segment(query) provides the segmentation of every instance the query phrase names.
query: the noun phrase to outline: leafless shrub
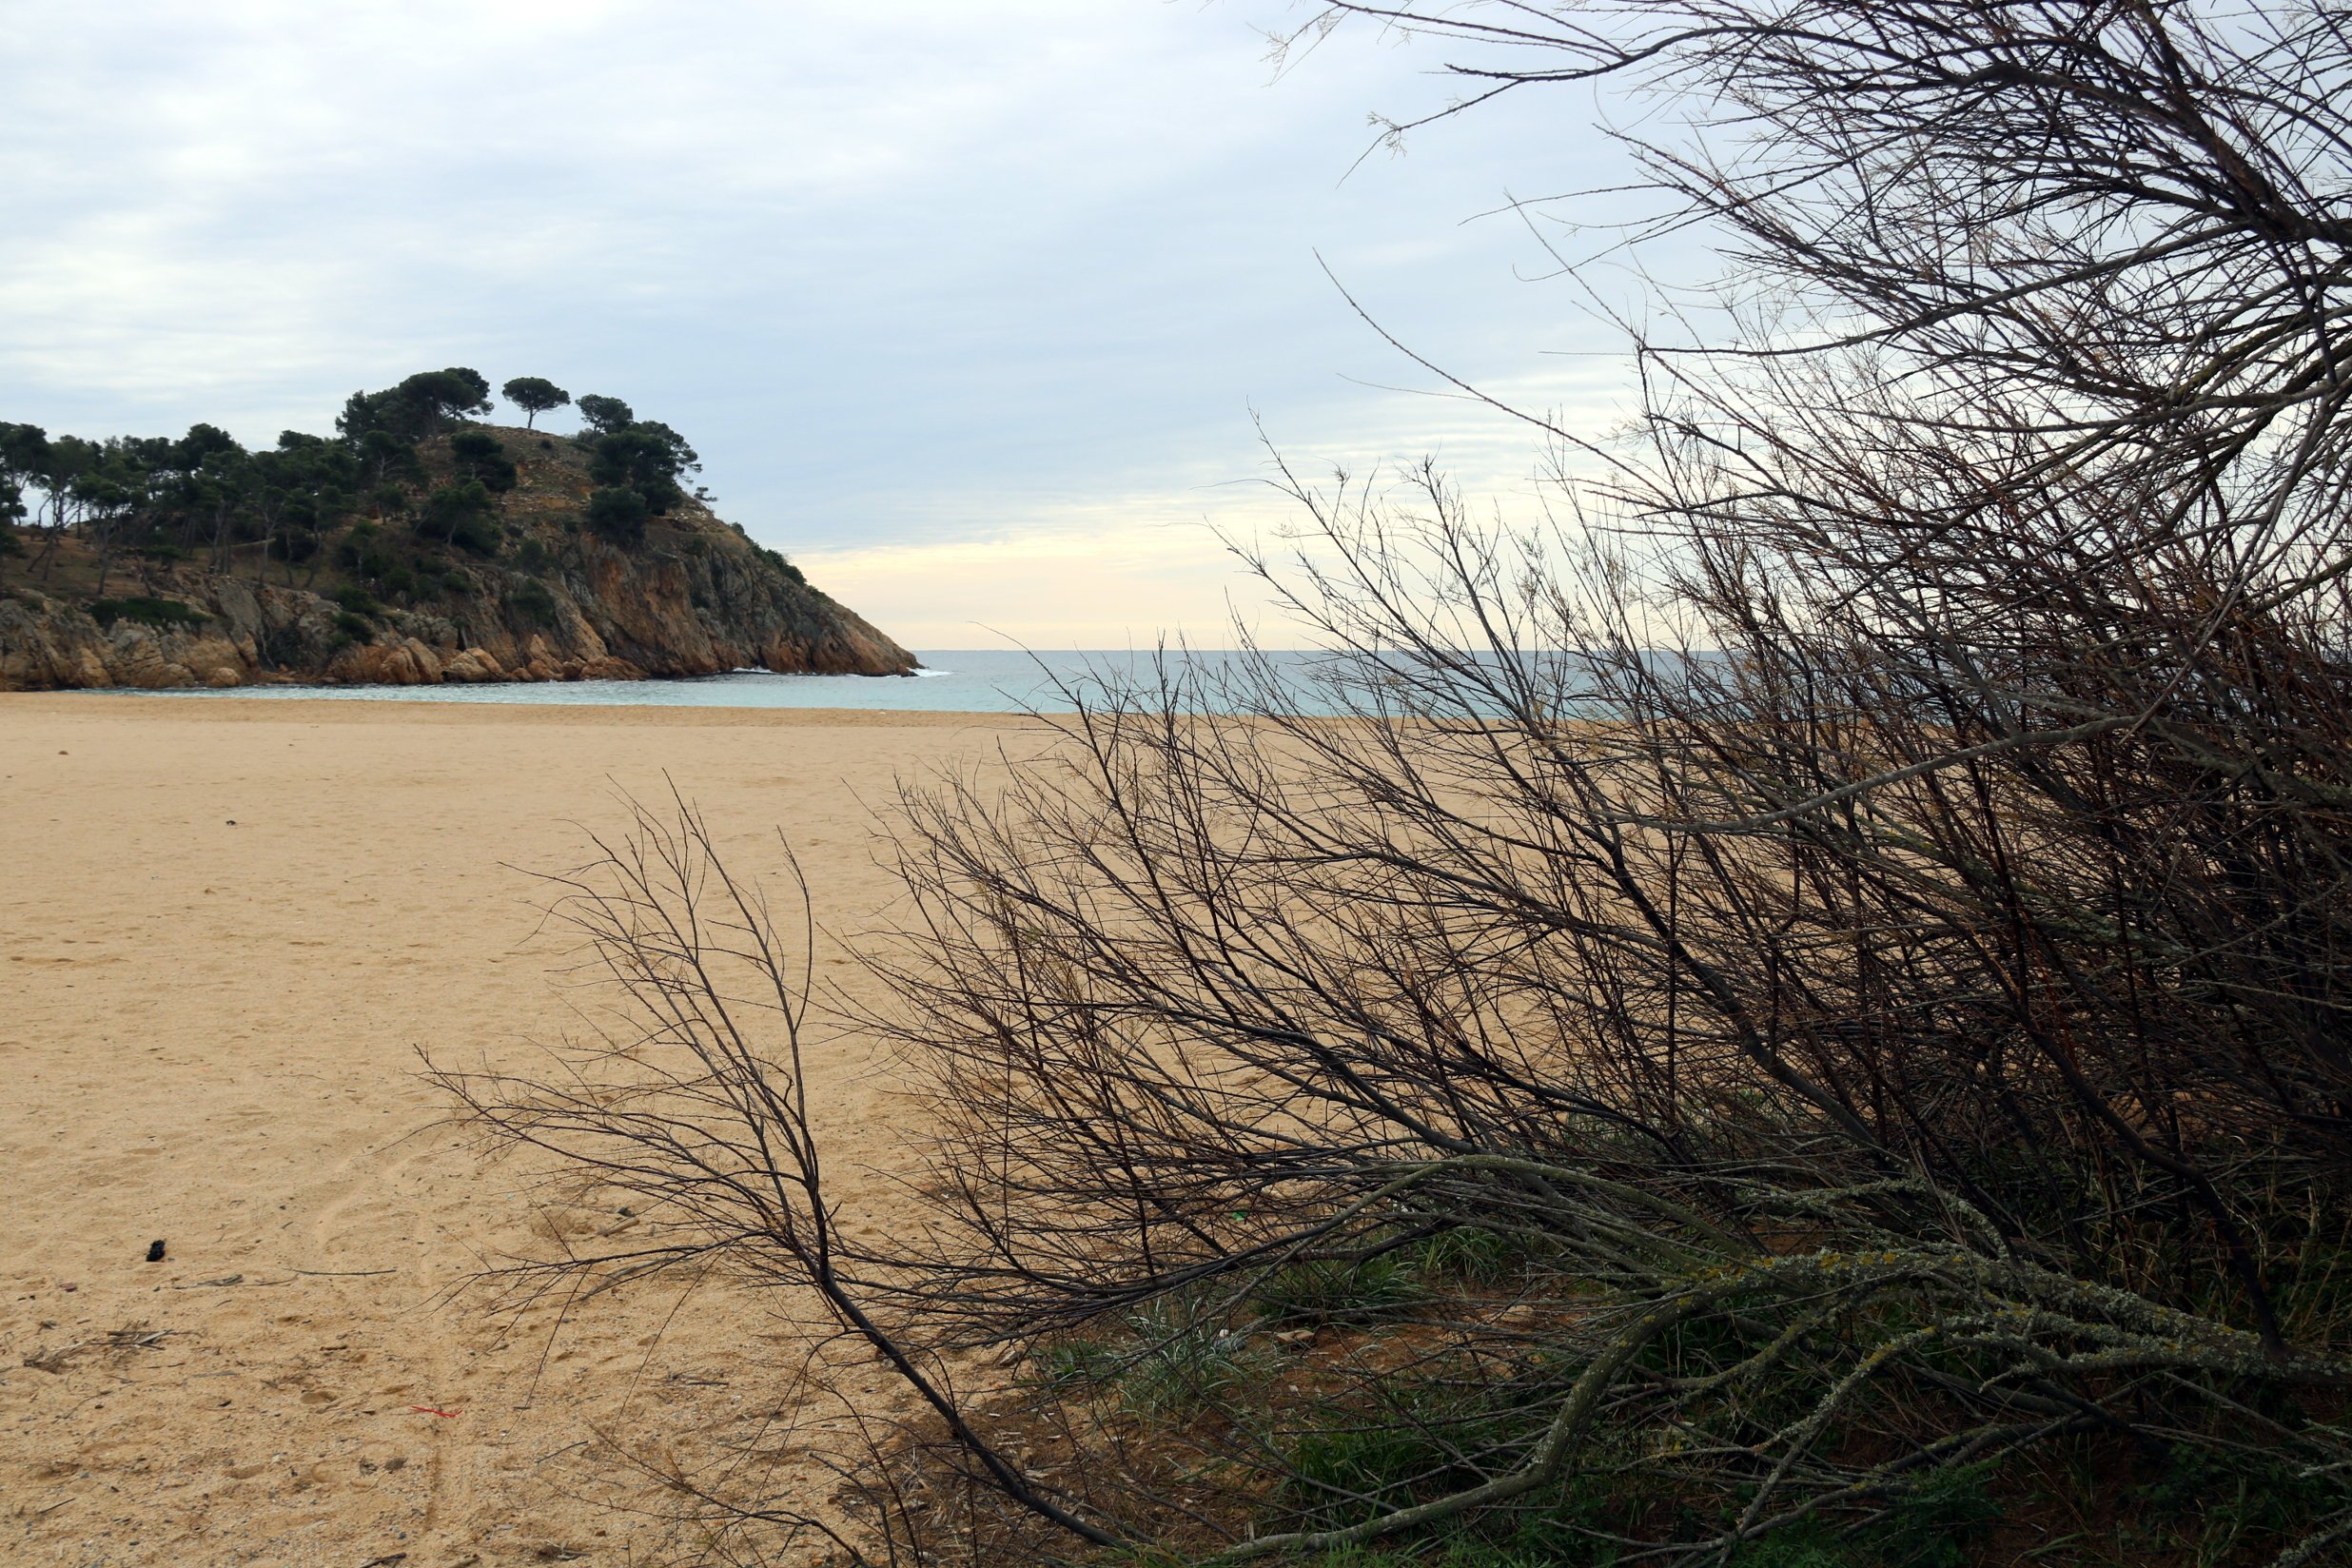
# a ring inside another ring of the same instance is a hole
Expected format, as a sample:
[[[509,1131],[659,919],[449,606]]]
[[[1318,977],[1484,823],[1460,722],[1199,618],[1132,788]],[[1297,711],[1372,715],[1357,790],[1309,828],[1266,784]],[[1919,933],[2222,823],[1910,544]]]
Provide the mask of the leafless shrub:
[[[559,1184],[588,1177],[608,1192],[634,1197],[626,1239],[594,1238],[498,1276],[520,1301],[561,1292],[569,1305],[614,1288],[660,1278],[788,1288],[790,1303],[813,1297],[816,1336],[797,1364],[776,1372],[777,1421],[799,1425],[808,1406],[841,1402],[827,1357],[844,1341],[882,1357],[1007,1496],[1031,1496],[1022,1476],[967,1426],[950,1368],[875,1318],[870,1298],[888,1285],[892,1264],[847,1244],[838,1226],[810,1111],[802,1056],[813,925],[797,865],[787,852],[789,906],[800,918],[791,937],[778,928],[766,883],[736,878],[720,861],[700,814],[677,798],[664,817],[631,800],[632,828],[580,869],[553,877],[552,920],[574,939],[578,974],[601,980],[612,1001],[595,1030],[555,1049],[556,1072],[537,1075],[437,1068],[432,1074],[501,1146],[534,1152]],[[671,1514],[706,1524],[762,1526],[751,1536],[717,1530],[735,1548],[755,1553],[757,1537],[821,1538],[858,1561],[862,1551],[819,1506],[780,1506],[737,1477],[721,1489],[677,1465],[637,1459],[608,1443],[617,1461],[635,1464],[687,1503]],[[894,1414],[850,1409],[833,1445],[815,1444],[806,1457],[867,1505],[864,1512],[895,1523],[907,1514],[878,1460],[902,1442]],[[1055,1525],[1087,1536],[1092,1528],[1039,1495],[1031,1503]],[[885,1527],[875,1548],[895,1562],[905,1542]]]
[[[786,1041],[797,1017],[789,967],[693,833],[660,871],[678,889],[719,876],[719,922],[625,911],[598,940],[693,1067],[631,1094],[476,1093],[492,1121],[674,1201],[680,1227],[647,1268],[720,1255],[816,1295],[910,1381],[941,1440],[903,1462],[967,1484],[893,1512],[888,1533],[942,1525],[977,1559],[1076,1537],[1243,1559],[1457,1527],[1653,1558],[1726,1562],[1761,1538],[1942,1528],[1969,1487],[2024,1497],[2051,1456],[2240,1480],[2268,1499],[2230,1550],[2309,1563],[2352,1539],[2345,1202],[2352,1127],[2344,949],[2352,774],[2342,288],[2352,239],[2344,19],[2323,6],[1693,2],[1653,6],[1329,6],[1316,25],[1360,17],[1456,40],[1477,94],[1607,79],[1714,117],[1683,144],[1637,143],[1668,221],[1715,224],[1737,270],[1721,334],[1678,345],[1640,333],[1648,412],[1636,442],[1587,446],[1558,528],[1517,537],[1476,526],[1432,470],[1400,492],[1284,481],[1308,520],[1295,559],[1256,559],[1324,652],[1073,687],[1059,751],[1009,777],[911,785],[900,815],[907,940],[876,961],[897,1001],[872,1018],[936,1114],[931,1226],[880,1256],[839,1245],[796,1067],[711,1005],[710,936],[756,973]],[[980,1345],[1024,1356],[1015,1399],[961,1396],[936,1368]]]

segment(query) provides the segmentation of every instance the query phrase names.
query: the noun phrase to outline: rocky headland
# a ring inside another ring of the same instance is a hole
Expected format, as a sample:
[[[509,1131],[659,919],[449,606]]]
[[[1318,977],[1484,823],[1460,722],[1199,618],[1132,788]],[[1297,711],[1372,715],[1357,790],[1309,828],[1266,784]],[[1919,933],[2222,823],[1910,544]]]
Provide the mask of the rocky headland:
[[[747,667],[787,673],[906,675],[917,666],[911,655],[690,495],[675,494],[663,513],[599,529],[589,517],[598,483],[589,451],[569,438],[475,424],[471,468],[481,471],[484,434],[514,467],[505,484],[469,519],[427,504],[466,487],[447,434],[416,442],[411,503],[357,508],[329,526],[241,524],[263,537],[196,541],[154,519],[108,533],[88,527],[15,528],[0,553],[0,690],[227,687],[261,683],[399,684],[690,676]]]

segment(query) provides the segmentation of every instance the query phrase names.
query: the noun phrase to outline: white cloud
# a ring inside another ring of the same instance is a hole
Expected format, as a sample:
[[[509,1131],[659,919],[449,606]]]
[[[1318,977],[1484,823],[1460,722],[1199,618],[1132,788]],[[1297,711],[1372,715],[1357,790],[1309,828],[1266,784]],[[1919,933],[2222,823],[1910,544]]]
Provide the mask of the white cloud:
[[[968,618],[1060,635],[1222,617],[1225,566],[1190,519],[1231,504],[1215,486],[1257,473],[1251,408],[1294,453],[1356,461],[1439,449],[1475,486],[1523,487],[1536,438],[1464,404],[1398,398],[1356,382],[1428,383],[1355,319],[1315,265],[1318,247],[1383,323],[1449,364],[1538,400],[1592,399],[1583,372],[1537,356],[1582,341],[1564,292],[1513,283],[1512,265],[1543,260],[1509,224],[1461,224],[1506,189],[1578,184],[1579,151],[1549,110],[1504,106],[1340,179],[1365,144],[1364,110],[1432,100],[1427,56],[1349,37],[1275,85],[1247,24],[1291,14],[1282,0],[1175,7],[1159,0],[900,0],[753,7],[735,0],[23,0],[0,69],[0,187],[12,225],[0,256],[0,415],[88,433],[175,430],[203,418],[262,441],[285,426],[323,429],[349,390],[452,362],[618,395],[688,432],[729,515],[807,561],[838,595],[912,642]]]

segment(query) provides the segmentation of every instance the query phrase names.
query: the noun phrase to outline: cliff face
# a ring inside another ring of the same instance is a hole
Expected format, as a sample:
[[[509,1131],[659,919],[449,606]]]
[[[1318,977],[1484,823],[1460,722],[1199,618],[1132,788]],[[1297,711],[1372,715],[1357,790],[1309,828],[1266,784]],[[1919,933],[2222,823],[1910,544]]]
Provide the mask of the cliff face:
[[[391,568],[402,588],[383,595],[361,588],[367,551],[346,545],[341,561],[291,565],[256,549],[229,574],[183,563],[115,565],[110,591],[173,606],[164,617],[102,604],[115,618],[102,626],[86,595],[56,584],[95,579],[69,539],[45,585],[20,557],[0,598],[0,691],[120,686],[153,689],[280,682],[402,684],[694,676],[747,667],[788,673],[905,675],[915,659],[859,617],[802,581],[794,569],[691,500],[651,522],[641,542],[611,543],[585,529],[585,467],[567,442],[519,430],[497,430],[520,470],[520,482],[501,499],[496,552],[486,558],[428,550]]]

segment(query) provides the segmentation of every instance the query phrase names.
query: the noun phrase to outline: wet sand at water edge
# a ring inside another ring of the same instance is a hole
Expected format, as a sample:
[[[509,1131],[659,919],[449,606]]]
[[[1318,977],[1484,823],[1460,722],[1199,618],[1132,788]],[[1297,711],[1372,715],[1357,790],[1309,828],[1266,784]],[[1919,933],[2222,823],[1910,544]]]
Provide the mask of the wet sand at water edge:
[[[629,1223],[598,1207],[538,1209],[511,1165],[488,1163],[418,1073],[420,1048],[451,1064],[521,1064],[572,1020],[558,944],[532,936],[548,892],[524,874],[582,862],[588,832],[621,826],[617,790],[658,798],[667,774],[703,810],[733,866],[776,869],[775,828],[791,834],[828,924],[851,931],[886,910],[896,888],[873,863],[872,816],[895,774],[962,756],[990,757],[1013,721],[991,715],[180,699],[78,694],[0,696],[0,1166],[10,1174],[0,1264],[0,1557],[10,1564],[360,1564],[644,1563],[659,1558],[665,1525],[605,1507],[580,1460],[593,1434],[789,1451],[792,1436],[765,1423],[763,1362],[789,1361],[794,1333],[724,1287],[697,1294],[672,1317],[674,1291],[614,1293],[578,1306],[559,1335],[552,1307],[505,1320],[451,1292],[485,1265]],[[843,1196],[865,1223],[886,1224],[899,1194],[882,1175],[907,1114],[863,1043],[819,1045],[810,1066]],[[820,948],[821,973],[857,972]]]

